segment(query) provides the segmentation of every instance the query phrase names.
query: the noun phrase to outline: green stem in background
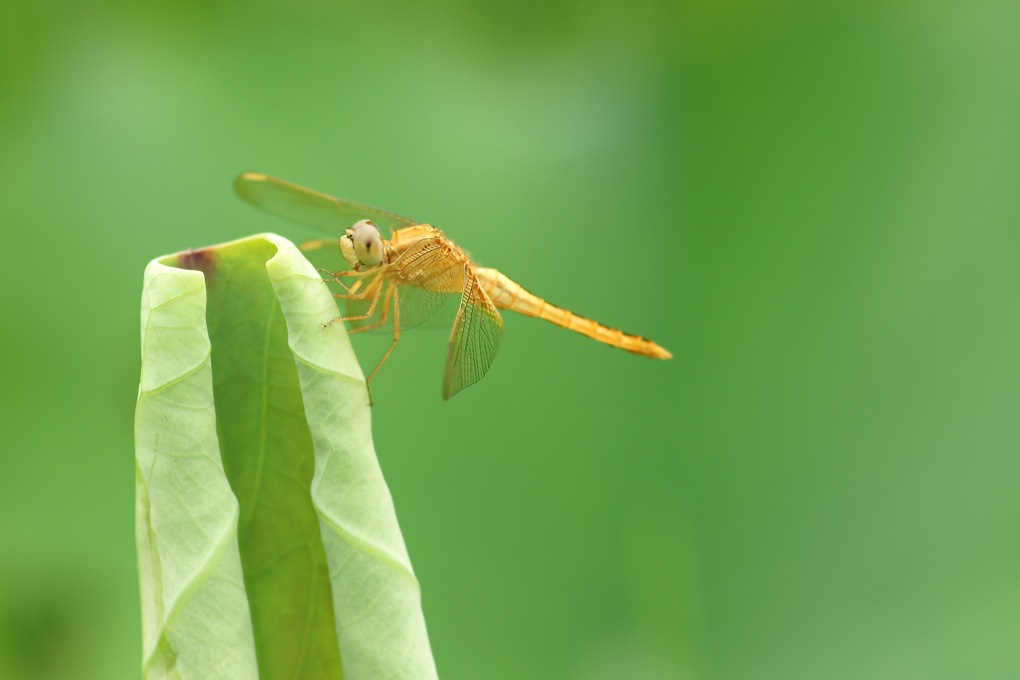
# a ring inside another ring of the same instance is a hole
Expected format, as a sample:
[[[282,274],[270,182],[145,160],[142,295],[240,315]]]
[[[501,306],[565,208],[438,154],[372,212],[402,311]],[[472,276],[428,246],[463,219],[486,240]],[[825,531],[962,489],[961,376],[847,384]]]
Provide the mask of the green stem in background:
[[[136,417],[137,533],[142,593],[144,664],[147,677],[320,678],[435,677],[435,671],[420,605],[420,594],[373,448],[364,378],[341,325],[322,326],[338,312],[332,296],[316,272],[291,243],[271,234],[153,261],[146,270],[142,310],[142,376]]]

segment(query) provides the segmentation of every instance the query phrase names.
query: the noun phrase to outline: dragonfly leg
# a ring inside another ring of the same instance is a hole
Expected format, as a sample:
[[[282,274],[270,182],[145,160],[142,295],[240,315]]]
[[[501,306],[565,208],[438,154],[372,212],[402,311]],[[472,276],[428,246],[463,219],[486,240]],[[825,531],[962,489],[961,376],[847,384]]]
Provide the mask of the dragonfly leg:
[[[368,268],[361,270],[345,270],[336,272],[323,268],[318,268],[318,272],[325,274],[331,278],[335,279],[348,277],[355,278],[353,277],[368,276],[374,274],[377,270],[374,268]]]
[[[369,394],[370,406],[373,402],[370,385],[372,380],[387,360],[395,348],[400,336],[399,309],[399,296],[395,285],[387,292],[387,298],[392,292],[392,300],[394,319],[394,331],[393,340],[390,346],[377,365],[366,380],[366,384]]]
[[[367,319],[374,315],[377,304],[379,299],[383,281],[382,279],[375,279],[361,294],[351,295],[335,295],[335,297],[346,299],[352,299],[363,300],[371,296],[371,302],[368,309],[364,314],[335,317],[326,323],[324,327],[327,327],[338,321],[350,321]]]
[[[369,288],[368,286],[362,291],[361,289],[365,279],[360,279],[348,286],[341,281],[337,280],[338,283],[346,289],[347,293],[338,294],[334,293],[333,296],[340,299],[355,300],[360,300],[365,298]]]
[[[324,275],[326,280],[335,282],[342,286],[345,290],[349,290],[348,285],[341,278],[354,278],[368,275],[373,272],[371,270],[355,271],[355,270],[335,272],[321,267],[317,269],[319,273]]]
[[[369,324],[348,329],[348,334],[354,334],[377,328],[383,325],[387,322],[391,299],[393,291],[392,288],[387,290],[383,297],[383,305],[378,320]]]
[[[343,281],[338,278],[333,277],[331,273],[324,269],[320,268],[319,271],[321,273],[328,274],[330,278],[325,280],[331,280],[336,283],[340,285],[349,295],[351,291],[351,287],[349,286]]]

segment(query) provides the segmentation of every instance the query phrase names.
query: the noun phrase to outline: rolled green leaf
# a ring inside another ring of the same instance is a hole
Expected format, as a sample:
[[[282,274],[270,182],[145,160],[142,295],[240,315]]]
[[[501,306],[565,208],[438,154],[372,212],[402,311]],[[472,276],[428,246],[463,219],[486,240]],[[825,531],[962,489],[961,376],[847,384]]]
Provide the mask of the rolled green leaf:
[[[142,306],[142,373],[136,416],[137,511],[136,524],[143,613],[143,666],[146,678],[427,678],[436,676],[420,604],[420,593],[372,445],[368,399],[363,376],[341,323],[324,327],[337,313],[336,302],[316,271],[290,242],[273,234],[153,260],[146,270]]]

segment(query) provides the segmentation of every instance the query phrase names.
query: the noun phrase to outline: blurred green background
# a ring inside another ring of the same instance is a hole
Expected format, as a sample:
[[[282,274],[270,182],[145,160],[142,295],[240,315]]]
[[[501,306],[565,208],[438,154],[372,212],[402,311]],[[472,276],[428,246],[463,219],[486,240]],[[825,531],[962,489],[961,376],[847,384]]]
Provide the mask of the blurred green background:
[[[272,229],[298,241],[314,236],[250,209],[231,194],[234,174],[249,168],[434,223],[475,256],[561,306],[658,341],[676,355],[672,362],[650,362],[527,318],[507,318],[506,341],[488,377],[447,404],[439,398],[446,332],[409,334],[375,384],[375,442],[419,579],[434,653],[443,678],[890,678],[1014,678],[1020,676],[1020,419],[1020,324],[1016,311],[1020,238],[1020,6],[1015,2],[708,2],[357,3],[340,7],[324,2],[0,2],[0,152],[2,447],[0,474],[0,678],[123,678],[139,676],[140,635],[133,529],[133,411],[138,377],[138,307],[143,267],[152,257]],[[387,340],[359,337],[354,342],[366,368],[374,365]]]

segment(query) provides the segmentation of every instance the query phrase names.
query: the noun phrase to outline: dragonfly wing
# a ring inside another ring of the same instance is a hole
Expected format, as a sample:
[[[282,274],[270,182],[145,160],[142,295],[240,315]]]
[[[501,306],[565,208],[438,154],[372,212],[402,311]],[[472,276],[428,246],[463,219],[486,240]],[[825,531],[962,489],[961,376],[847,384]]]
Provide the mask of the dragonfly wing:
[[[410,286],[399,285],[399,324],[402,332],[421,326],[438,312],[452,296],[447,294],[440,293]],[[383,307],[385,288],[394,284],[392,279],[388,279],[380,290],[380,296],[375,309],[370,311],[372,299],[349,299],[345,301],[345,314],[350,328],[373,333],[392,334],[395,319],[393,307],[384,311]]]
[[[261,209],[299,225],[307,226],[333,236],[341,234],[359,220],[370,219],[381,229],[393,230],[419,224],[409,219],[381,209],[351,201],[338,199],[261,173],[245,172],[235,180],[235,190],[242,199]]]
[[[489,368],[501,343],[503,335],[503,322],[494,304],[481,287],[471,268],[467,265],[464,269],[464,287],[455,323],[452,331],[444,378],[443,397],[447,399],[481,379]]]
[[[411,246],[395,260],[388,270],[399,286],[400,314],[401,329],[416,327],[433,316],[453,294],[460,293],[463,288],[464,267],[462,262],[452,255],[451,249],[445,246],[447,242],[443,237],[425,238]]]

